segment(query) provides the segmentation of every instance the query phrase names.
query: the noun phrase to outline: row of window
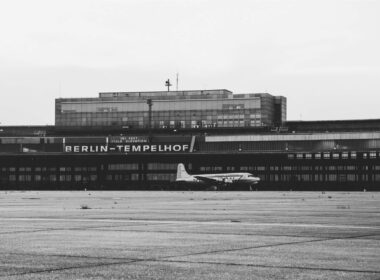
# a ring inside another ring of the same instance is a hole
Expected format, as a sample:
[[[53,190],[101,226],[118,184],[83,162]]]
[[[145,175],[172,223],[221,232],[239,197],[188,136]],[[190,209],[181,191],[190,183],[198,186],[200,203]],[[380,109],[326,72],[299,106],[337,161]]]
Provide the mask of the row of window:
[[[166,111],[162,112],[152,111],[152,117],[155,119],[167,120],[172,119],[176,120],[181,119],[189,121],[192,119],[200,120],[198,119],[209,119],[207,120],[216,119],[248,119],[259,119],[263,117],[260,111],[245,110],[245,112],[240,110],[240,111],[231,112],[231,111],[226,112],[222,111],[192,111],[180,112]],[[102,114],[84,113],[61,115],[59,120],[84,120],[82,119],[91,120],[120,120],[127,121],[132,120],[137,121],[149,118],[149,114],[147,111],[145,112],[136,113]]]
[[[268,180],[274,182],[296,182],[294,181],[303,182],[356,182],[360,180],[363,181],[368,181],[369,177],[367,174],[361,175],[350,173],[348,174],[296,174],[292,175],[288,174],[270,174]],[[372,181],[380,181],[380,174],[371,176]],[[265,177],[261,176],[265,181]]]
[[[288,154],[288,159],[357,159],[358,156],[356,152],[344,152],[340,153],[332,152],[334,153],[327,152],[323,152],[325,153],[306,153]],[[370,151],[372,152],[364,152],[362,155],[362,159],[373,159],[380,158],[380,153],[375,151]]]
[[[34,175],[24,174],[22,175],[9,175],[6,177],[0,177],[1,181],[5,181],[6,179],[10,182],[15,182],[17,181],[22,183],[23,182],[58,182],[56,181],[63,182],[81,182],[96,181],[98,178],[98,176],[93,174],[87,176],[79,175],[61,175],[57,176],[52,174],[50,175]]]
[[[44,166],[46,167],[18,167],[18,173],[19,172],[32,172],[30,171],[39,172],[58,172],[56,171],[63,172],[73,172],[71,171],[78,172],[92,172],[90,171],[96,172],[98,167],[94,166],[86,166],[66,167],[48,167]],[[0,167],[0,172],[16,172],[17,168],[15,167]]]
[[[337,171],[349,171],[353,170],[358,171],[362,170],[365,171],[371,170],[371,167],[368,165],[362,165],[358,166],[352,165],[309,165],[311,166],[303,165],[284,165],[282,166],[242,166],[238,167],[232,166],[228,166],[223,170],[223,166],[201,166],[200,169],[201,172],[232,172],[236,171],[247,172],[282,171]],[[373,165],[372,170],[376,171],[380,171],[380,165]]]
[[[380,182],[380,174],[371,174],[373,175],[363,174],[359,175],[355,173],[350,173],[346,174],[296,174],[292,175],[288,174],[270,174],[268,179],[265,178],[265,176],[258,176],[264,180],[268,180],[272,182],[296,182],[294,181],[303,182],[346,182],[371,181]]]
[[[165,112],[171,111],[175,112],[194,111],[200,110],[205,111],[237,110],[260,109],[262,105],[259,98],[254,99],[248,99],[244,100],[244,104],[239,103],[235,100],[231,99],[217,100],[219,99],[211,100],[202,100],[204,99],[196,100],[167,100],[153,101],[153,110]],[[65,103],[61,104],[61,113],[65,114],[76,113],[81,113],[86,114],[90,113],[101,114],[105,113],[144,112],[148,110],[148,106],[145,100],[138,102],[123,102],[123,101],[108,103],[100,103],[96,101],[93,103]],[[271,107],[272,104],[267,104],[263,102],[265,107]]]
[[[139,164],[137,163],[125,163],[123,164],[108,164],[108,170],[138,170],[139,168]]]
[[[139,174],[135,173],[131,174],[109,174],[106,176],[106,180],[110,182],[119,181],[138,181],[139,179]]]
[[[239,171],[244,172],[277,171],[332,171],[339,170],[337,171],[354,170],[367,170],[380,171],[380,165],[362,165],[358,166],[354,165],[290,165],[272,166],[259,165],[257,166],[249,165],[243,166],[200,166],[199,171],[204,173],[205,172],[221,173],[222,172],[235,172]],[[18,171],[16,167],[0,167],[0,173],[13,173],[17,172],[21,173],[36,172],[34,173],[45,172],[49,173],[59,171],[59,173],[74,172],[97,172],[97,167],[93,166],[86,167],[33,167],[18,167]],[[139,170],[139,163],[125,163],[123,164],[108,164],[108,171],[134,171]],[[175,171],[177,168],[177,163],[147,163],[147,170],[166,170]],[[191,170],[191,163],[187,169]]]
[[[147,169],[150,170],[176,170],[177,168],[178,163],[148,163],[147,165]]]
[[[152,128],[160,128],[164,129],[169,128],[202,128],[225,127],[256,127],[263,126],[266,124],[259,119],[247,121],[240,119],[235,120],[217,120],[219,121],[211,120],[205,120],[195,121],[195,120],[188,122],[180,120],[181,121],[175,121],[171,120],[165,121],[152,121]],[[148,125],[148,121],[113,121],[115,120],[109,121],[99,120],[101,121],[91,120],[90,122],[85,120],[81,122],[75,122],[69,120],[58,123],[63,126],[76,125],[98,125],[102,126],[111,125],[121,125],[125,126],[129,128],[146,128]]]
[[[312,174],[308,173],[304,174],[281,174],[273,173],[271,174],[257,174],[263,181],[280,182],[294,182],[298,181],[311,182],[344,182],[371,181],[380,182],[380,174],[364,174],[350,173],[328,174]],[[44,176],[40,175],[17,175],[0,176],[0,183],[12,182],[17,183],[46,182],[50,183],[61,182],[65,182],[70,183],[74,182],[79,183],[94,182],[98,180],[98,176],[93,174],[85,176],[86,175],[48,175]],[[139,181],[141,177],[138,173],[131,174],[109,174],[105,177],[108,182],[126,181]],[[176,178],[176,174],[170,173],[148,173],[146,176],[146,181],[165,181],[174,182]]]

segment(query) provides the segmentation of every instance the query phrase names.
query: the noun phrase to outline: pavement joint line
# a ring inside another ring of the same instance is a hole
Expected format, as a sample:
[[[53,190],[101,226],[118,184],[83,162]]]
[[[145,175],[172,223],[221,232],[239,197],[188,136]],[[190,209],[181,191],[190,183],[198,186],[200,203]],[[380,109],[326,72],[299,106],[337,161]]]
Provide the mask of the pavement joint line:
[[[55,231],[61,231],[70,230],[75,231],[86,230],[90,230],[94,229],[98,231],[102,231],[106,232],[110,231],[121,232],[135,232],[158,233],[170,233],[177,234],[181,233],[181,234],[185,233],[199,235],[220,235],[229,236],[227,235],[236,236],[261,236],[282,237],[305,238],[317,238],[317,236],[309,235],[310,236],[292,235],[270,234],[241,233],[237,233],[205,232],[178,231],[153,230],[122,229],[108,230],[108,228],[115,228],[122,227],[125,225],[115,225],[111,226],[97,226],[65,228],[52,228],[31,230],[17,231],[0,232],[0,235],[13,234],[33,233]],[[372,234],[364,236],[365,237],[376,236],[380,235],[380,231],[378,234]],[[362,238],[368,240],[379,240],[374,238]],[[140,226],[149,226],[149,224],[145,224],[143,225],[137,225]],[[344,238],[343,236],[339,238]]]
[[[81,227],[63,228],[50,228],[40,229],[30,230],[16,231],[0,232],[0,235],[7,234],[29,233],[46,232],[52,231],[69,230],[83,230],[96,229],[100,230],[105,227],[110,228],[116,228],[126,226],[124,225],[115,225],[109,226],[103,225],[105,226],[95,226]],[[140,225],[138,226],[142,226],[144,225]]]
[[[169,257],[158,258],[148,259],[128,259],[128,261],[108,263],[104,263],[88,265],[68,267],[39,270],[29,271],[20,273],[16,273],[4,275],[0,275],[0,278],[12,276],[19,276],[23,275],[45,273],[58,272],[67,270],[78,269],[84,269],[94,267],[108,266],[117,265],[127,265],[135,263],[151,262],[155,262],[184,263],[199,264],[216,265],[241,266],[250,267],[273,268],[288,269],[308,270],[321,271],[331,271],[351,273],[363,273],[380,274],[380,271],[366,270],[354,270],[346,269],[326,268],[291,266],[274,266],[255,264],[243,264],[227,262],[226,263],[216,262],[204,262],[206,261],[198,262],[191,261],[173,260],[168,260],[165,258],[169,258],[182,257],[180,256],[173,256]]]
[[[127,260],[125,259],[132,260],[140,260],[135,258],[118,257],[114,257],[96,256],[90,256],[78,255],[58,254],[45,254],[21,252],[5,252],[0,254],[7,255],[25,256],[44,257],[70,258],[87,259],[95,259],[114,260]]]
[[[268,265],[252,264],[246,264],[232,263],[228,262],[228,263],[219,262],[197,261],[193,261],[171,260],[157,260],[157,262],[183,263],[200,264],[211,264],[220,265],[241,266],[253,267],[270,268],[295,269],[303,270],[330,271],[344,272],[359,273],[369,273],[380,274],[380,270],[376,271],[377,270],[355,270],[349,269],[327,268],[323,268],[313,267],[291,266],[272,266]]]
[[[285,242],[272,244],[253,246],[241,248],[218,250],[202,252],[193,253],[176,256],[168,257],[163,257],[164,259],[169,258],[183,257],[199,255],[206,254],[212,254],[226,252],[240,251],[254,249],[268,248],[273,247],[289,245],[301,244],[317,242],[328,241],[337,240],[354,239],[367,236],[373,236],[371,235],[360,235],[356,236],[345,237],[335,238],[324,238],[307,240],[291,242]]]
[[[120,223],[142,223],[153,222],[159,224],[204,224],[231,225],[231,220],[225,221],[191,221],[169,220],[164,220],[136,219],[78,219],[56,218],[0,218],[0,222],[3,221],[55,221],[88,222],[97,222]],[[362,229],[380,229],[380,226],[366,226],[344,225],[311,224],[295,223],[259,223],[241,222],[240,224],[255,226],[268,226],[291,227],[304,227],[327,228]]]
[[[244,233],[231,233],[225,232],[227,233],[217,232],[203,232],[181,231],[157,230],[149,230],[127,229],[116,229],[108,230],[108,228],[117,228],[125,226],[123,225],[115,225],[113,226],[106,226],[83,227],[67,228],[52,228],[31,230],[17,231],[0,232],[0,235],[13,234],[34,233],[41,232],[58,231],[73,230],[71,231],[89,230],[96,229],[94,230],[107,232],[111,231],[116,232],[135,232],[158,233],[188,234],[203,235],[220,235],[229,236],[227,235],[236,236],[261,236],[282,237],[305,238],[316,238],[319,236],[307,235],[304,236],[300,235],[272,234],[268,234]],[[363,237],[376,236],[380,235],[380,231],[379,233],[373,233],[369,235]],[[362,238],[368,240],[379,240],[377,239]],[[327,236],[323,238],[328,238]],[[339,238],[344,238],[343,236]]]
[[[351,270],[347,270],[324,268],[293,267],[270,266],[249,264],[224,263],[206,262],[198,262],[175,260],[171,260],[169,259],[177,258],[208,254],[212,254],[226,252],[240,251],[244,250],[265,248],[288,245],[317,242],[322,241],[326,241],[344,239],[353,239],[362,237],[368,235],[361,235],[359,236],[354,236],[342,238],[316,239],[293,242],[288,242],[273,244],[264,245],[230,249],[219,250],[200,252],[193,253],[181,255],[165,256],[157,258],[138,259],[132,258],[128,258],[127,262],[123,262],[105,263],[82,266],[59,268],[43,270],[34,271],[30,272],[24,272],[19,274],[5,275],[7,276],[11,276],[31,274],[42,273],[56,271],[75,269],[94,267],[103,266],[128,264],[140,262],[177,262],[207,264],[230,265],[275,268],[319,270],[337,271],[350,272],[373,273],[380,273],[380,271],[371,271]],[[32,254],[23,254],[26,255],[33,255],[51,257],[69,257],[78,258],[97,259],[124,260],[127,258],[118,258],[96,257],[83,256],[63,255],[54,255]],[[5,276],[0,275],[1,278]],[[21,252],[19,255],[23,255]]]
[[[0,278],[4,278],[3,277],[7,278],[11,276],[17,276],[33,274],[46,273],[56,272],[68,270],[88,268],[105,266],[116,265],[120,265],[134,263],[140,261],[138,260],[130,259],[129,261],[109,263],[104,263],[88,265],[78,266],[67,267],[55,268],[39,270],[28,271],[4,275],[0,275]]]
[[[186,233],[184,234],[206,235],[220,235],[253,236],[261,236],[282,237],[307,238],[316,238],[319,236],[307,235],[303,236],[301,235],[297,235],[275,234],[271,234],[263,233],[259,234],[253,233],[234,233],[224,232],[226,233],[218,232],[203,232],[181,231],[159,230],[147,230],[127,229],[116,229],[111,231],[124,232],[139,232],[160,233],[170,233],[181,234]],[[380,232],[378,233],[373,233],[369,235],[368,235],[364,237],[375,236],[379,236]],[[103,231],[107,232],[112,230],[103,229],[105,228],[103,227],[99,227],[99,231]],[[379,240],[377,239],[369,239],[372,240]],[[329,237],[325,237],[323,238],[327,238]],[[366,240],[369,238],[365,238]],[[335,238],[337,237],[332,237]],[[342,238],[344,237],[339,237]]]

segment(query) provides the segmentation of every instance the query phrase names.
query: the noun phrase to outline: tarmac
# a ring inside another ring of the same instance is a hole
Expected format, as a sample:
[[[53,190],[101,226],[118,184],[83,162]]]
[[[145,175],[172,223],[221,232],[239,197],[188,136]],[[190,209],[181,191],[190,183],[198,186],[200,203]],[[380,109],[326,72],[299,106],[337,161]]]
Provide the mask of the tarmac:
[[[167,192],[104,192],[82,191],[70,192],[58,191],[54,192],[30,191],[26,192],[0,191],[0,279],[356,279],[380,279],[380,193],[370,192]]]

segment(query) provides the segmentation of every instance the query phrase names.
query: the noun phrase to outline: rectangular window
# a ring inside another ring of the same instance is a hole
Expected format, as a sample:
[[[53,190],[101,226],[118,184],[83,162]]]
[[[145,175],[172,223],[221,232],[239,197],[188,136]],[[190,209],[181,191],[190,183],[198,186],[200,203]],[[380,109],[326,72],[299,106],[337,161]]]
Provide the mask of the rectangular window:
[[[147,165],[147,169],[150,170],[176,170],[177,168],[178,163],[148,163]]]
[[[328,181],[332,182],[337,181],[337,175],[335,174],[328,174]]]
[[[124,164],[109,164],[108,166],[108,170],[138,170],[138,164],[136,163],[126,163]]]
[[[347,174],[347,181],[351,181],[352,182],[357,181],[357,175],[355,174]]]
[[[30,182],[31,180],[31,175],[19,175],[19,182]]]

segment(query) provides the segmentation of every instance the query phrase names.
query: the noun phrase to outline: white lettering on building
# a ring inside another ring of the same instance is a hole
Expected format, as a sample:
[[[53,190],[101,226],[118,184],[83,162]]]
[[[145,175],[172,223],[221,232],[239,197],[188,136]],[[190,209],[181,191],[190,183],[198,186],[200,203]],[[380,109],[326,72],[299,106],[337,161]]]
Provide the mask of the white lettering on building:
[[[140,152],[141,150],[141,146],[137,146],[133,145],[132,148],[132,152]]]
[[[74,146],[68,145],[64,146],[64,152],[69,153],[98,153],[117,152],[121,153],[126,152],[126,153],[133,152],[146,152],[144,153],[153,152],[151,153],[160,152],[186,152],[190,149],[188,144],[150,144],[152,145],[146,144],[128,144],[126,145],[116,145],[112,146],[104,145],[72,145]]]

